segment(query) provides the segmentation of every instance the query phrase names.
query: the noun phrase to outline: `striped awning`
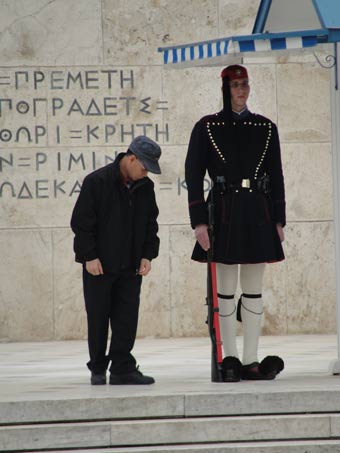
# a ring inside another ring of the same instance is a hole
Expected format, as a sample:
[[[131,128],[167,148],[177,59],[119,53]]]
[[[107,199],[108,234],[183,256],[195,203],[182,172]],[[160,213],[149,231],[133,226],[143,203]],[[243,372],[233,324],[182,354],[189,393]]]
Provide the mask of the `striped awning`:
[[[317,29],[319,30],[297,31],[282,33],[263,33],[248,35],[235,36],[188,44],[168,47],[161,47],[157,50],[163,53],[163,61],[165,65],[191,66],[197,63],[202,63],[205,61],[208,65],[211,58],[212,61],[225,56],[243,56],[245,53],[300,49],[313,47],[319,44],[324,44],[329,42],[329,33],[327,29]]]

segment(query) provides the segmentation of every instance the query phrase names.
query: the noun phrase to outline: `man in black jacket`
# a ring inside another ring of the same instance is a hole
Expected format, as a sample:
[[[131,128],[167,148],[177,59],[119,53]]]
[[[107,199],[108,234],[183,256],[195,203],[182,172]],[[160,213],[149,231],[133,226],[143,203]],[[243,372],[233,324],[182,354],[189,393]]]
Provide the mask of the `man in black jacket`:
[[[141,373],[136,366],[136,361],[131,352],[136,336],[142,276],[146,276],[151,271],[151,259],[158,257],[159,245],[157,217],[158,213],[153,182],[146,176],[149,171],[156,174],[162,173],[158,163],[161,153],[159,145],[145,136],[139,136],[132,141],[127,152],[119,154],[113,163],[97,170],[86,176],[72,214],[71,227],[75,234],[74,249],[77,262],[83,263],[83,285],[88,324],[88,341],[90,360],[87,365],[91,372],[91,385],[106,385],[106,371],[110,363],[110,384],[153,384],[154,379]],[[109,327],[109,322],[111,327],[111,339],[108,353],[106,353]]]

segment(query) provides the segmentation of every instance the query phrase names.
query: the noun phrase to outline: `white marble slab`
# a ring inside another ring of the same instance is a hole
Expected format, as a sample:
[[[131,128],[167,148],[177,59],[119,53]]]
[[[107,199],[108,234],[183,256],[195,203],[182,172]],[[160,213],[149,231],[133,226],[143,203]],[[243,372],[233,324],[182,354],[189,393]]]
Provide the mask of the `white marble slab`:
[[[309,143],[314,142],[330,142],[330,87],[329,83],[330,71],[324,69],[317,63],[310,64],[281,64],[277,66],[277,87],[279,123],[278,122],[281,140],[289,142]]]
[[[180,0],[161,2],[153,0],[134,0],[133,6],[127,7],[127,3],[123,0],[103,0],[103,24],[104,56],[106,64],[126,64],[153,65],[162,63],[161,54],[157,52],[157,47],[216,38],[218,22],[218,12],[215,0],[190,0],[184,3]]]
[[[38,338],[42,340],[51,340],[54,336],[53,292],[52,269],[52,236],[50,231],[40,230],[0,230],[0,246],[2,258],[0,262],[0,273],[3,277],[0,292],[0,341],[28,341]]]
[[[70,229],[57,229],[53,230],[53,260],[54,300],[54,307],[55,339],[62,340],[87,339],[87,326],[85,306],[83,297],[82,278],[82,265],[74,262],[73,243],[73,233]]]
[[[140,337],[160,337],[162,338],[171,336],[171,320],[170,269],[169,250],[168,246],[169,242],[169,228],[166,226],[161,226],[159,231],[160,243],[160,250],[159,257],[152,261],[152,269],[150,274],[143,278],[141,296],[140,313],[139,318],[137,335]]]
[[[332,165],[331,148],[329,143],[309,143],[308,145],[300,143],[282,143],[282,157],[285,180],[286,192],[286,203],[287,219],[289,222],[300,221],[328,221],[333,219],[333,198],[332,175]]]
[[[29,450],[36,449],[91,447],[110,446],[110,424],[106,421],[101,423],[91,423],[60,425],[46,425],[36,426],[32,425],[16,427],[0,427],[0,448],[5,451],[16,451],[24,449]]]
[[[32,0],[28,2],[23,0],[2,1],[2,10],[0,26],[0,49],[2,57],[2,66],[84,64],[99,64],[103,62],[102,45],[101,0],[80,0],[76,2],[71,2],[67,0]]]
[[[288,450],[291,453],[300,453],[303,451],[310,453],[334,453],[340,451],[340,442],[336,440],[314,440],[310,441],[306,440],[304,441],[282,441],[256,442],[256,444],[248,442],[215,443],[206,445],[202,444],[195,444],[183,446],[167,446],[165,451],[164,446],[158,447],[131,447],[115,448],[114,453],[174,453],[178,452],[193,453],[203,452],[210,453],[254,453],[255,449],[257,453],[287,453]],[[79,453],[107,453],[107,449],[80,449]],[[50,453],[68,453],[68,451],[57,450]]]
[[[187,336],[206,335],[207,331],[207,326],[205,322],[207,315],[207,309],[205,304],[206,290],[206,265],[202,263],[198,263],[191,260],[191,254],[195,242],[193,230],[188,226],[182,226],[172,227],[170,234],[170,262],[171,274],[170,278],[171,290],[171,336]]]
[[[336,331],[335,288],[334,245],[334,234],[332,222],[310,222],[292,223],[287,226],[285,243],[287,259],[287,284],[286,288],[287,300],[287,333],[293,332],[327,332]]]
[[[153,423],[149,421],[119,422],[112,423],[111,427],[112,445],[126,445],[126,438],[132,443],[141,445],[185,443],[196,442],[214,442],[243,440],[244,441],[284,439],[305,438],[325,438],[330,437],[330,415],[286,415],[278,416],[274,415],[251,418],[253,417],[201,418],[182,420],[169,420]]]

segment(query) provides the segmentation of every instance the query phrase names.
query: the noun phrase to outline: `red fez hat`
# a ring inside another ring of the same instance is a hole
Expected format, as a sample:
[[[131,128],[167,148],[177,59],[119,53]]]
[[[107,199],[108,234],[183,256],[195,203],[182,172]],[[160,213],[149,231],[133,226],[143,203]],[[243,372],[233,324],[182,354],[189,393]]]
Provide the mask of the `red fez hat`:
[[[237,79],[246,78],[248,78],[248,74],[246,68],[240,65],[230,65],[222,70],[221,75],[222,79],[226,77],[228,77],[230,81]]]

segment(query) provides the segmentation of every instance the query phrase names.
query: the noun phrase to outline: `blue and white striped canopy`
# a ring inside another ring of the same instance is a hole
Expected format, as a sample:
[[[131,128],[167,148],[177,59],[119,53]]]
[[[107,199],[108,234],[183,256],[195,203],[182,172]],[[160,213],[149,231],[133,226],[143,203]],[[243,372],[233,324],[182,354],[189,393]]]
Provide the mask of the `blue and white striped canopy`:
[[[203,63],[204,59],[209,64],[209,59],[215,60],[217,58],[225,56],[239,56],[249,52],[266,52],[270,51],[300,49],[313,47],[321,43],[328,43],[328,29],[317,29],[319,30],[298,31],[282,33],[265,33],[222,38],[206,41],[182,45],[167,47],[162,47],[157,50],[163,53],[163,60],[164,64],[168,64],[182,66],[190,66],[190,63]]]

